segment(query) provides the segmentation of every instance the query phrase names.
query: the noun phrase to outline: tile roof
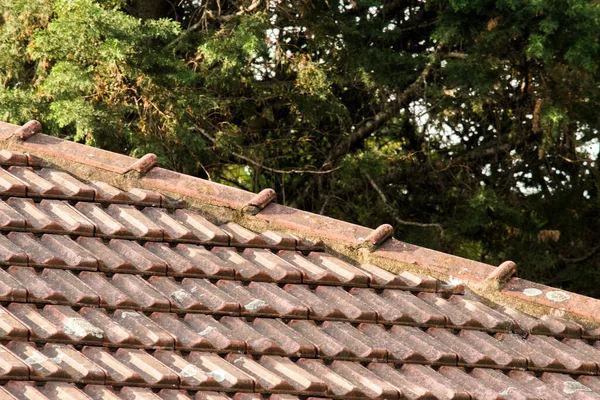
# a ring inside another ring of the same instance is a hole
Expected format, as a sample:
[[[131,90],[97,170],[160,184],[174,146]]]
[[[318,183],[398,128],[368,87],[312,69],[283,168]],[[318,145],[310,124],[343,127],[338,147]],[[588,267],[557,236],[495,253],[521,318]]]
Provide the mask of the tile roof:
[[[159,168],[152,154],[139,160],[43,135],[35,120],[21,127],[0,122],[0,399],[296,399],[329,398],[440,399],[561,398],[600,399],[600,301],[513,277],[516,266],[510,262],[494,267],[403,243],[392,238],[389,225],[373,230],[278,205],[271,189],[256,195]]]

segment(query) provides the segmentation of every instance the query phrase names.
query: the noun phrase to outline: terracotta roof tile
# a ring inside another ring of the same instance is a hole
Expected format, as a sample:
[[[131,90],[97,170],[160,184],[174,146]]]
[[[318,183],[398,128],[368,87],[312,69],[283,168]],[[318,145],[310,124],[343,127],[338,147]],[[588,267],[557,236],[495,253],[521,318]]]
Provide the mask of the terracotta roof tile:
[[[134,159],[35,133],[18,144],[10,138],[18,126],[0,123],[0,162],[0,284],[0,398],[65,399],[190,399],[307,400],[311,398],[470,399],[515,398],[600,398],[600,328],[588,321],[600,322],[600,302],[516,278],[493,289],[499,275],[514,273],[514,268],[500,269],[399,242],[384,235],[367,247],[366,241],[389,228],[373,230],[275,204],[272,190],[261,193],[261,202],[256,195],[156,167],[152,161],[143,169]]]

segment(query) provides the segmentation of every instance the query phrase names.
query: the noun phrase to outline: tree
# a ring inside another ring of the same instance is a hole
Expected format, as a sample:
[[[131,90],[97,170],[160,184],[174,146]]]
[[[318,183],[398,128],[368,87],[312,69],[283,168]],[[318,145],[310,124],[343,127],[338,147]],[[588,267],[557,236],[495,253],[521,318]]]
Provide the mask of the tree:
[[[429,0],[342,0],[338,2],[259,0],[185,0],[175,3],[158,0],[0,0],[0,118],[17,124],[33,118],[42,120],[47,133],[138,156],[154,151],[166,167],[254,191],[273,186],[282,203],[370,226],[388,222],[396,226],[396,236],[406,241],[495,264],[509,258],[519,263],[521,276],[593,295],[600,296],[598,213],[598,68],[600,5],[590,1],[506,0]]]

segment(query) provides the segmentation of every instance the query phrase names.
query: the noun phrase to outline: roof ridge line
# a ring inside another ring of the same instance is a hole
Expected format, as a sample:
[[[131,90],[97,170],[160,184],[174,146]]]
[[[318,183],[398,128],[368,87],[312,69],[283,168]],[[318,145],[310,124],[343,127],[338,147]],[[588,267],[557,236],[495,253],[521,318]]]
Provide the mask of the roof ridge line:
[[[218,220],[235,222],[258,233],[268,230],[277,230],[291,233],[302,238],[322,240],[328,251],[353,262],[369,263],[395,273],[406,271],[424,273],[438,279],[464,282],[471,290],[492,302],[513,307],[538,316],[545,313],[600,326],[600,300],[560,290],[517,278],[510,279],[506,286],[496,283],[502,275],[494,266],[402,242],[390,237],[392,232],[388,226],[383,225],[375,230],[332,218],[296,209],[273,202],[275,195],[269,191],[259,195],[239,189],[158,167],[154,155],[149,154],[139,159],[43,134],[39,122],[31,121],[22,126],[0,122],[0,148],[24,152],[30,155],[30,164],[55,166],[85,180],[101,180],[125,190],[136,187],[155,191],[176,199],[183,199],[191,206],[205,212]],[[518,287],[525,287],[519,293]]]

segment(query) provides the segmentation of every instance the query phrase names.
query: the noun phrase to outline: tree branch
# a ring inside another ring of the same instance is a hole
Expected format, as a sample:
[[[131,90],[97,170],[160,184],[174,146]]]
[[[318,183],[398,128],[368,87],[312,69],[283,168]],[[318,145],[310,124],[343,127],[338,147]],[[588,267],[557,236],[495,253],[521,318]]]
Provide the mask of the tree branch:
[[[396,222],[402,225],[406,225],[427,228],[434,228],[439,231],[440,236],[443,237],[444,235],[444,231],[441,225],[437,223],[421,223],[412,221],[408,221],[401,219],[397,211],[389,202],[384,192],[376,183],[369,174],[363,171],[363,173],[373,188],[379,195],[385,207],[392,216]]]

